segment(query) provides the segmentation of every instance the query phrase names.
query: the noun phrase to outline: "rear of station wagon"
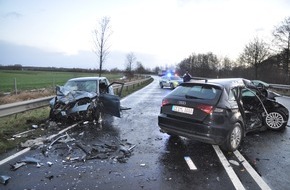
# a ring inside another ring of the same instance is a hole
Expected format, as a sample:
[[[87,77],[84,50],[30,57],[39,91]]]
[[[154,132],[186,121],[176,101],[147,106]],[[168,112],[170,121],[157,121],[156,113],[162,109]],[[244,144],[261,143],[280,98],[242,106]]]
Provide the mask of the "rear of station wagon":
[[[235,126],[241,118],[237,104],[230,101],[232,95],[225,87],[222,83],[213,83],[206,81],[201,82],[187,83],[183,83],[163,99],[161,109],[158,118],[158,124],[162,131],[171,135],[181,136],[207,143],[221,145],[224,150],[234,151],[238,146],[242,138],[242,129],[239,125],[237,129]],[[241,130],[237,133],[240,136],[235,137],[236,141],[229,141],[230,136],[235,135],[232,130]],[[235,85],[239,85],[237,82]]]

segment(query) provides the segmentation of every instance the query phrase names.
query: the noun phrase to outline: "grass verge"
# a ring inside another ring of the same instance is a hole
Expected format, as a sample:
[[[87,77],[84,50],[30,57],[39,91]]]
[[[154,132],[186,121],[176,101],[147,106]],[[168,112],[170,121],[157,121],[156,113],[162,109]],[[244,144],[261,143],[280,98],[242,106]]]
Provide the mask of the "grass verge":
[[[46,123],[48,119],[50,108],[46,107],[21,113],[1,118],[0,123],[0,154],[4,153],[19,146],[21,142],[24,142],[30,139],[34,139],[47,134]],[[140,85],[138,85],[128,88],[124,88],[122,94],[122,98],[142,88],[151,83],[153,80],[152,78]],[[27,131],[31,131],[20,137],[12,137],[15,135]],[[36,130],[31,126],[37,126]]]

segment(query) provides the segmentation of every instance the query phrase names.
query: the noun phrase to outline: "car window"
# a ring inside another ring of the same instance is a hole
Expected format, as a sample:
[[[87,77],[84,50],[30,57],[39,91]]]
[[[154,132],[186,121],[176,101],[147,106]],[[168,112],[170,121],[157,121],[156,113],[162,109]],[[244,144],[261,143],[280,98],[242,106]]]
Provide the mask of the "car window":
[[[248,89],[242,89],[242,96],[245,97],[255,97],[256,96],[256,92],[253,91]]]
[[[207,85],[203,85],[197,84],[198,85],[188,86],[181,86],[177,87],[173,92],[172,90],[172,94],[176,96],[184,96],[188,98],[199,99],[210,100],[217,99],[220,95],[222,90],[217,87]]]

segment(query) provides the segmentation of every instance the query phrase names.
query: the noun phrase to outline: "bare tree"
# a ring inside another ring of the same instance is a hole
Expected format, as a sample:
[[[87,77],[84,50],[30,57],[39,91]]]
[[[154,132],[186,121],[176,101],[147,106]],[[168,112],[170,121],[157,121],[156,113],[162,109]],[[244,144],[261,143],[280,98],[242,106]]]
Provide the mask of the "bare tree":
[[[128,71],[132,71],[132,69],[133,65],[136,60],[136,58],[133,52],[131,52],[127,54],[126,59],[126,64],[127,64],[126,68]]]
[[[257,70],[258,72],[258,67],[260,63],[268,58],[270,54],[266,44],[263,40],[261,40],[256,37],[253,41],[248,44],[244,49],[243,53],[240,55],[239,60],[241,63],[253,65],[255,69],[255,77],[257,80],[258,75]]]
[[[280,24],[282,25],[277,26],[273,32],[274,39],[273,41],[274,43],[279,49],[282,53],[281,53],[285,59],[284,60],[284,69],[286,73],[286,75],[287,77],[289,73],[290,53],[290,17],[288,17]]]
[[[103,66],[104,62],[107,57],[109,53],[109,49],[110,47],[108,43],[109,37],[111,36],[112,32],[110,24],[110,18],[108,17],[103,17],[99,22],[97,28],[93,31],[94,43],[94,52],[99,58],[99,76],[103,75],[102,74]]]
[[[131,52],[127,54],[126,57],[126,69],[127,75],[130,79],[133,75],[132,70],[134,62],[136,61],[136,57],[133,52]]]

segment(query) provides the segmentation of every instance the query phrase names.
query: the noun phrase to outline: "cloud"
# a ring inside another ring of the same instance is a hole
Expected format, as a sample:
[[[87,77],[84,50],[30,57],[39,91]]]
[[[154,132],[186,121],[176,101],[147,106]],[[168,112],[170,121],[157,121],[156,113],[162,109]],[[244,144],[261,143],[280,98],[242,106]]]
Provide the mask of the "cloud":
[[[20,13],[13,11],[14,12],[9,12],[3,15],[3,18],[7,18],[18,19],[24,16]]]
[[[36,67],[43,66],[41,67],[74,68],[97,69],[99,67],[98,56],[91,51],[80,51],[76,54],[72,55],[69,55],[64,52],[55,52],[49,51],[39,48],[23,45],[19,45],[4,41],[0,41],[0,65],[12,65],[19,64],[23,66],[34,66]],[[110,52],[107,59],[104,63],[103,68],[109,70],[113,68],[124,69],[126,65],[126,61],[125,59],[128,52],[117,51],[115,50]],[[157,60],[154,55],[147,54],[135,52],[134,53],[137,59],[137,61],[141,62],[145,68],[153,68],[157,66],[156,64]]]

